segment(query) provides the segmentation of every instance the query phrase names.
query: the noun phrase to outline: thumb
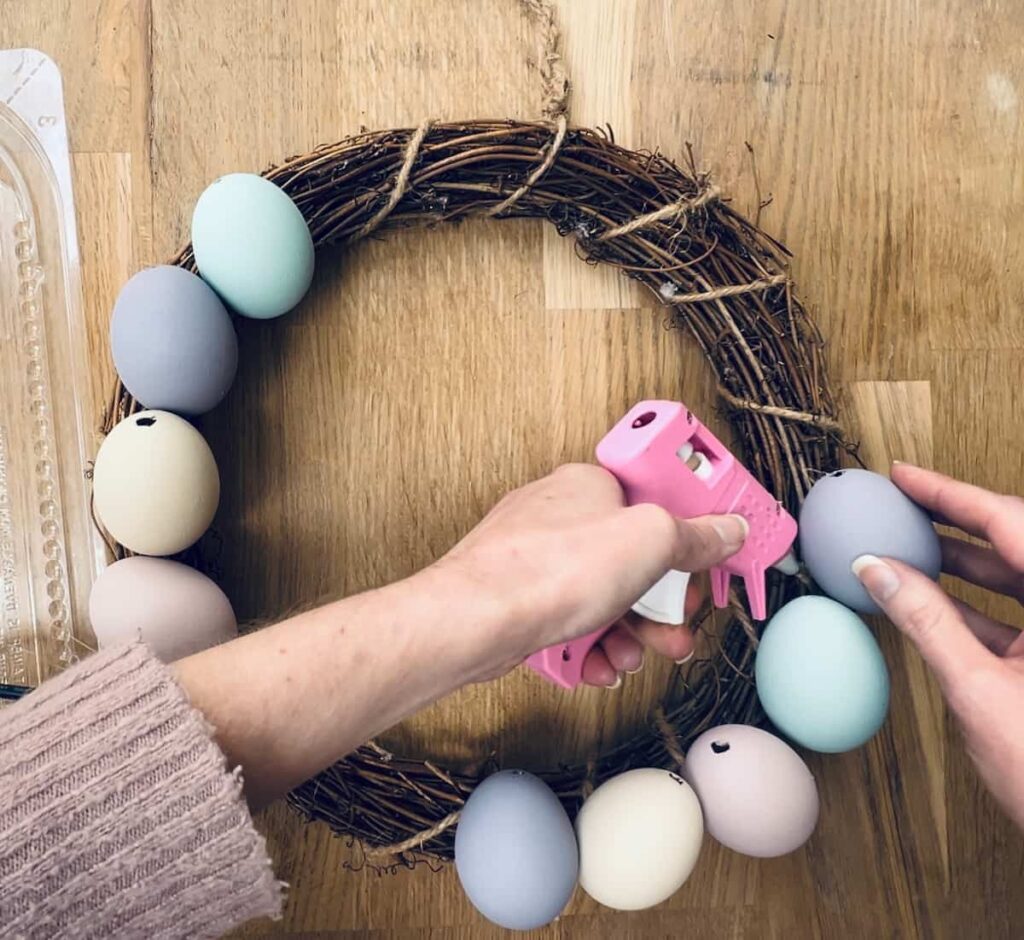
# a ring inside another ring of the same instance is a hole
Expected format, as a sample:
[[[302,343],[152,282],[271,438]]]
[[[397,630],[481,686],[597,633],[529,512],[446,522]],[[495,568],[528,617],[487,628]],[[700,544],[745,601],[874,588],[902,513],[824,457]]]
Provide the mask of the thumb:
[[[883,560],[871,555],[862,555],[853,562],[852,569],[867,591],[892,621],[912,642],[947,690],[954,687],[964,675],[991,663],[992,655],[972,633],[959,610],[938,584],[909,566],[890,559]]]

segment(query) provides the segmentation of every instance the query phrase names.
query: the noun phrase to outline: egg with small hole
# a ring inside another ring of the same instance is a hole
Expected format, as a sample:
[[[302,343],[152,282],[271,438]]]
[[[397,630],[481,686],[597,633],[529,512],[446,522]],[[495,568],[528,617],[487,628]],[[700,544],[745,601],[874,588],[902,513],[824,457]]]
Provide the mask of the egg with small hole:
[[[134,553],[159,556],[176,554],[193,545],[209,527],[218,506],[220,491],[219,474],[213,454],[201,434],[184,419],[166,411],[152,410],[130,415],[115,426],[103,441],[93,466],[93,500],[97,518],[116,541]]]
[[[724,725],[709,730],[695,740],[686,755],[684,774],[699,799],[707,832],[721,844],[744,855],[767,858],[788,854],[803,845],[814,832],[819,812],[819,799],[814,777],[798,754],[782,740],[764,730],[744,725]]]
[[[469,900],[485,918],[506,929],[531,930],[549,923],[563,911],[575,889],[578,872],[578,850],[572,823],[554,792],[538,777],[517,769],[492,774],[472,792],[461,812],[455,836],[454,852],[457,875]]]
[[[224,593],[212,580],[189,566],[167,559],[139,555],[119,560],[105,569],[93,585],[89,599],[90,621],[100,649],[108,648],[139,639],[149,646],[161,661],[171,662],[237,637],[237,622],[231,605]]]
[[[580,852],[580,885],[593,899],[610,908],[621,910],[640,910],[659,904],[679,890],[693,871],[700,852],[704,828],[699,802],[691,786],[677,774],[658,768],[638,768],[615,776],[598,787],[582,806],[575,822]]]
[[[799,517],[799,538],[802,558],[810,574],[824,592],[845,606],[862,613],[880,613],[879,609],[850,569],[853,561],[862,554],[890,557],[914,567],[933,579],[938,579],[941,567],[941,549],[939,539],[928,515],[885,476],[865,470],[853,469],[839,471],[821,478],[812,487],[802,505]]]
[[[788,737],[807,748],[824,753],[844,752],[865,744],[879,729],[887,717],[890,687],[889,674],[880,647],[867,625],[854,612],[825,596],[802,596],[791,601],[777,611],[765,628],[757,648],[754,671],[758,697],[772,723]]]

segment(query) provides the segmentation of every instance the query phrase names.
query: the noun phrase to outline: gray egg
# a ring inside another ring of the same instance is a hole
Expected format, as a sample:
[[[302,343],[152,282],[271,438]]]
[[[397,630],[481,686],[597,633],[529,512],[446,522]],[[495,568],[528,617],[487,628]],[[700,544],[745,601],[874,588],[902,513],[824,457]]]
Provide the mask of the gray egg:
[[[869,471],[855,469],[839,471],[822,478],[812,487],[800,510],[799,533],[801,553],[810,574],[826,594],[848,607],[863,613],[878,613],[879,609],[850,570],[851,563],[862,554],[892,557],[913,567],[936,580],[941,570],[941,551],[938,537],[927,513],[899,490],[888,478]]]
[[[188,416],[208,412],[222,400],[234,379],[238,360],[237,338],[229,315],[220,299],[202,279],[180,267],[164,265],[141,270],[124,285],[115,304],[110,330],[113,362],[126,388],[145,407]]]
[[[571,898],[578,878],[578,848],[572,824],[554,792],[538,778],[522,771],[512,770],[494,774],[477,787],[462,810],[455,837],[455,863],[460,882],[470,901],[487,919],[507,929],[530,930],[548,923],[558,916]]]

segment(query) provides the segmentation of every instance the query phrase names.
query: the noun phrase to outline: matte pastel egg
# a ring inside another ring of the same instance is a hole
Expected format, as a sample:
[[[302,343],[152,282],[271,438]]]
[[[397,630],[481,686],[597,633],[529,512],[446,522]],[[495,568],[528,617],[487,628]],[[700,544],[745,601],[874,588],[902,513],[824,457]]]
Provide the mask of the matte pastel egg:
[[[120,560],[104,570],[94,584],[89,599],[90,621],[100,648],[107,648],[138,639],[144,641],[163,662],[170,662],[237,637],[237,624],[231,604],[221,589],[205,575],[186,565],[162,558],[135,556]]]
[[[772,617],[763,633],[756,653],[755,676],[758,696],[767,715],[779,730],[796,742],[817,752],[838,753],[858,747],[872,737],[883,724],[889,707],[889,674],[877,641],[865,623],[853,612],[825,596],[804,596],[787,603]]]
[[[667,899],[683,885],[695,866],[702,844],[703,824],[700,806],[694,791],[680,776],[662,769],[642,768],[625,772],[605,782],[585,801],[575,821],[580,851],[580,886],[593,898],[605,906],[620,910],[637,910],[651,907]]]
[[[782,740],[758,728],[742,725],[724,725],[709,730],[696,739],[687,754],[684,773],[700,800],[708,833],[719,842],[735,851],[753,857],[775,857],[794,851],[806,842],[815,828],[819,812],[819,799],[814,777],[798,754]]]
[[[113,538],[133,552],[146,555],[172,555],[193,545],[210,525],[218,506],[220,488],[218,471],[212,452],[200,433],[185,420],[166,411],[146,411],[129,416],[113,428],[101,445],[93,469],[93,496],[96,515]]]
[[[878,613],[879,609],[851,571],[851,563],[863,553],[891,557],[904,562],[934,579],[938,577],[942,565],[939,539],[927,514],[887,478],[869,471],[856,469],[839,471],[818,480],[810,490],[801,508],[799,520],[799,534],[801,554],[810,574],[826,594],[848,607],[863,613]]]
[[[469,900],[485,918],[507,929],[530,930],[547,924],[559,915],[573,895],[578,875],[578,851],[572,824],[554,792],[538,777],[513,769],[492,775],[475,789],[462,810],[456,832],[454,850],[456,871]]]
[[[237,337],[223,303],[203,280],[180,267],[165,265],[141,270],[125,283],[115,304],[109,331],[114,364],[126,388],[145,407],[196,416],[212,409],[224,398],[234,378],[238,361]]]
[[[294,308],[309,289],[314,269],[314,247],[308,227],[299,209],[282,189],[258,175],[237,173],[220,177],[202,193],[194,209],[191,231],[194,256],[199,272],[227,304],[244,316],[260,319],[276,318]]]

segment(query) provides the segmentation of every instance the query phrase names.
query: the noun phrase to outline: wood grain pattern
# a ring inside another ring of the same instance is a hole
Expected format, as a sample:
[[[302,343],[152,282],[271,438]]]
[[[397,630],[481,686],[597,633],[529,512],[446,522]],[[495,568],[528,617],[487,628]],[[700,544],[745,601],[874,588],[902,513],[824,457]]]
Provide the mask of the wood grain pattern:
[[[802,293],[819,318],[871,464],[912,458],[1005,491],[1024,491],[1024,462],[1016,433],[1024,390],[1024,239],[1021,102],[1024,80],[1024,6],[1012,0],[856,3],[705,0],[562,0],[559,5],[578,123],[610,123],[623,142],[682,156],[686,141],[742,211],[757,212],[756,164],[768,228],[789,243]],[[664,330],[664,313],[622,279],[589,269],[538,223],[502,222],[403,234],[320,259],[314,293],[296,316],[242,330],[242,373],[227,405],[204,424],[225,475],[221,560],[226,588],[243,616],[265,616],[312,597],[356,591],[403,576],[442,553],[506,490],[568,459],[585,459],[610,422],[638,397],[678,397],[711,416],[711,379],[690,342]],[[58,58],[65,75],[96,389],[109,373],[104,325],[115,290],[129,270],[169,256],[186,237],[191,205],[208,180],[227,170],[248,170],[368,126],[406,126],[433,118],[536,115],[539,97],[531,29],[510,0],[349,0],[0,0],[0,46],[37,46]],[[983,792],[927,674],[892,629],[877,625],[893,677],[892,719],[869,746],[846,756],[810,759],[824,798],[821,827],[804,852],[762,863],[708,845],[691,882],[660,910],[612,915],[581,895],[546,937],[1017,937],[1024,931],[1024,845]],[[396,938],[500,936],[468,908],[451,871],[416,870],[386,877],[344,870],[351,854],[340,840],[277,806],[260,818],[281,878],[292,884],[284,923],[250,925],[246,935],[325,934]],[[588,752],[642,722],[669,677],[665,665],[651,664],[617,693],[564,695],[520,675],[459,694],[392,732],[391,744],[452,760],[493,748],[505,761],[539,765]],[[971,602],[1014,621],[1015,605],[956,587]]]

